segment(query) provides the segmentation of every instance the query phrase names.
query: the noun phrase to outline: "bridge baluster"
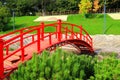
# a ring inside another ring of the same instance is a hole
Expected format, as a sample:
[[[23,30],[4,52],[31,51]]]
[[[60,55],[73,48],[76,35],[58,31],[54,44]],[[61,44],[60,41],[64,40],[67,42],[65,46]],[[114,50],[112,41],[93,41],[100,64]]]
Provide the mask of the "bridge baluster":
[[[86,34],[85,38],[86,36],[86,41],[89,45],[88,37],[88,34]]]
[[[3,47],[4,43],[2,39],[0,39],[0,78],[1,80],[4,76],[4,65],[3,67],[4,63],[2,62],[4,62],[3,57],[4,56],[3,53]]]
[[[34,38],[34,35],[32,35],[32,43],[35,39]]]
[[[44,40],[44,22],[42,22],[41,25],[41,30],[42,28],[41,35],[42,40]]]
[[[67,33],[68,27],[64,28],[66,29],[65,34],[65,38],[67,39],[68,34]]]
[[[8,55],[9,49],[9,45],[7,45],[6,48],[6,55]]]
[[[49,33],[49,43],[51,46],[52,42],[51,39],[52,41],[51,37],[51,33]]]
[[[20,32],[21,36],[20,34],[20,40],[21,52],[21,60],[24,61],[24,50],[23,46],[24,48],[24,43],[23,34],[23,30],[21,30]]]
[[[55,36],[57,39],[57,33],[58,35],[57,30],[57,25],[56,27],[56,31]]]
[[[57,33],[58,31],[58,41],[61,41],[61,20],[58,20]]]
[[[38,28],[37,33],[37,40],[38,38],[37,47],[39,52],[40,50],[41,47],[40,46],[40,39],[41,41],[40,36],[40,29],[42,28]]]
[[[72,24],[72,28],[71,37],[73,40],[74,34],[73,31],[74,33],[74,28]]]
[[[79,26],[80,30],[80,40],[82,40],[82,26]]]

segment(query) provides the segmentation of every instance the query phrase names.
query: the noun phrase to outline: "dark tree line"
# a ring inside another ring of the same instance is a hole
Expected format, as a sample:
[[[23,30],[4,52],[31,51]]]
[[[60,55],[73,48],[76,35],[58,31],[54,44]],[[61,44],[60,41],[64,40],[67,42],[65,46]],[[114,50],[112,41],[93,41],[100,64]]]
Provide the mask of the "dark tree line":
[[[14,11],[15,11],[17,16],[30,15],[35,15],[36,12],[39,12],[43,14],[44,16],[46,12],[59,12],[72,11],[74,10],[79,11],[79,9],[78,4],[79,4],[81,0],[0,0],[4,6],[5,4],[9,9],[11,13]],[[120,0],[106,0],[106,4],[107,8],[120,8]],[[99,0],[99,4],[101,7],[102,8],[103,8],[104,0]],[[91,0],[92,3],[94,0]]]

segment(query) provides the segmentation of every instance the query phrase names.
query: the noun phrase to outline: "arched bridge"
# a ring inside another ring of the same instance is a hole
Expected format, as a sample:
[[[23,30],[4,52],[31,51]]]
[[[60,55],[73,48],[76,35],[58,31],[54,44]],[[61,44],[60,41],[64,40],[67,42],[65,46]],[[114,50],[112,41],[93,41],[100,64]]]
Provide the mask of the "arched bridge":
[[[60,20],[57,21],[57,22],[50,24],[44,24],[43,21],[40,25],[36,26],[32,26],[18,30],[14,31],[4,35],[0,36],[0,79],[2,79],[9,75],[13,70],[17,68],[19,63],[24,62],[30,59],[31,58],[33,53],[36,52],[39,54],[40,53],[44,50],[48,50],[51,51],[55,49],[57,47],[63,46],[67,44],[70,44],[76,48],[82,53],[91,53],[92,55],[93,49],[92,39],[89,35],[82,27],[77,25],[65,22],[63,22]],[[48,31],[49,28],[50,26],[53,31],[51,32],[46,31],[46,27]],[[79,30],[75,32],[75,29]],[[30,41],[27,41],[28,40]]]

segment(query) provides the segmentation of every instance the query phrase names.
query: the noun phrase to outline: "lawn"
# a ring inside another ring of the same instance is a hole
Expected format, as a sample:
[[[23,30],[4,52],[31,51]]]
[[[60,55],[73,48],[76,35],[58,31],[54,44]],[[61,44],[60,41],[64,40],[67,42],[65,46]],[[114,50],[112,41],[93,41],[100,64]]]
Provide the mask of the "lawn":
[[[85,29],[89,32],[87,33],[94,34],[101,34],[103,33],[104,25],[104,18],[103,14],[96,14],[98,15],[94,14],[91,18],[85,18],[81,15],[79,14],[75,14],[73,15],[69,15],[67,21],[68,22],[73,23],[78,25],[82,25],[84,29]],[[36,22],[32,21],[39,17],[40,16],[24,16],[22,17],[15,17],[15,29],[19,29],[25,27],[27,27],[35,25],[39,25],[40,23],[41,22]],[[106,24],[105,33],[108,34],[120,34],[120,20],[114,20],[110,17],[107,15],[106,18]],[[3,32],[0,32],[2,35],[2,33],[6,33],[12,31],[13,31],[13,20],[12,18],[10,23],[9,24],[9,28],[7,25],[7,30]],[[54,30],[51,28],[46,29],[46,31],[50,30],[52,31]],[[44,22],[47,23],[52,23],[50,22]],[[75,31],[77,31],[76,28]]]
[[[32,21],[37,18],[39,17],[37,16],[23,16],[21,17],[15,17],[15,30],[22,28],[31,26],[36,25],[40,24],[37,22]],[[8,23],[8,27],[7,25],[4,32],[0,32],[1,34],[4,33],[10,32],[13,31],[13,19],[11,17],[11,20],[9,24]]]
[[[70,15],[68,18],[68,22],[80,25],[82,25],[85,30],[86,30],[91,34],[102,34],[103,33],[104,25],[104,15],[102,14],[96,14],[98,15],[94,14],[93,17],[89,18],[84,18],[82,15],[78,14],[76,15]],[[107,15],[106,16],[106,22],[105,33],[108,34],[120,34],[120,20],[114,20],[110,17]]]

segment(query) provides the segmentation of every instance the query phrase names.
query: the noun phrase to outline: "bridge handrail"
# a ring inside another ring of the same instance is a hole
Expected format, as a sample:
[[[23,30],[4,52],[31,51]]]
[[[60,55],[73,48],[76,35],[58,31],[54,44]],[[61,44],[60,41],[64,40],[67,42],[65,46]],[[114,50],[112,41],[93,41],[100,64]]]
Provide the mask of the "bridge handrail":
[[[4,41],[4,44],[7,44],[7,45],[4,46],[5,47],[16,42],[20,41],[20,37],[24,35],[33,31],[37,30],[38,28],[41,29],[41,27],[40,26],[38,27],[38,26],[30,26],[31,27],[23,28],[24,29],[17,30],[8,34],[12,34],[16,32],[23,32],[23,33],[20,34],[20,35],[17,35],[18,36],[12,37],[11,39]],[[71,25],[73,27],[73,26],[78,27],[81,31],[84,31],[88,37],[87,38],[89,37],[90,38],[90,40],[88,39],[89,43],[91,43],[92,39],[89,35],[81,26],[75,25],[75,24],[67,23],[67,22],[62,22],[61,24],[67,24],[67,25]],[[49,27],[49,26],[57,27],[57,23],[53,23],[53,24],[47,24],[47,25],[44,25],[44,27]],[[69,33],[69,32],[75,35],[74,33],[78,33],[68,29],[67,29]],[[23,38],[23,39],[25,39],[32,36],[28,36]],[[28,29],[26,32],[23,32],[23,30],[25,30]],[[7,34],[2,36],[2,37],[6,36]],[[62,28],[64,28],[65,29],[65,27],[62,26]],[[32,28],[32,29],[28,29],[28,28]],[[19,38],[19,40],[16,40],[17,39]],[[11,41],[13,41],[12,43]],[[9,44],[7,44],[8,42]],[[78,38],[77,36],[76,37]],[[48,37],[46,36],[46,37]],[[42,23],[43,24],[43,23]],[[48,35],[49,36],[49,35]],[[15,41],[14,40],[15,40]],[[10,43],[9,42],[10,42]]]
[[[66,24],[74,26],[78,28],[86,33],[90,39],[92,39],[88,33],[84,28],[83,29],[81,24],[81,26],[74,24],[72,24],[67,22],[63,22],[61,23]]]
[[[20,29],[20,30],[16,30],[7,34],[5,34],[1,36],[0,37],[1,38],[2,38],[9,35],[14,34],[19,32],[19,34],[22,30],[23,33],[23,30],[31,29],[41,26],[39,25],[35,26],[32,26]],[[79,28],[87,34],[85,35],[89,35],[88,36],[92,41],[92,39],[86,30],[81,27],[83,26],[79,26],[75,24],[72,24],[67,22],[63,22],[60,24],[65,24],[77,27],[78,28]],[[56,26],[57,24],[58,23],[53,23],[51,24],[47,24],[43,26],[46,27],[50,27],[48,26],[54,27],[58,27]],[[43,22],[42,24],[44,24]]]
[[[12,32],[10,32],[6,34],[0,35],[0,38],[3,38],[10,35],[20,33],[22,31],[34,28],[41,26],[39,25],[35,26],[32,26],[24,28],[17,30],[16,30]]]
[[[44,24],[43,21],[40,25],[34,26],[32,26],[18,30],[11,32],[7,34],[5,34],[1,36],[0,37],[0,49],[1,47],[0,53],[3,53],[3,49],[6,49],[6,55],[4,55],[3,60],[1,57],[0,61],[4,61],[5,60],[16,53],[20,51],[21,51],[21,61],[24,61],[25,56],[24,55],[24,49],[29,46],[35,43],[37,43],[37,52],[39,52],[41,50],[40,45],[40,41],[43,40],[48,37],[50,46],[52,45],[52,35],[55,35],[57,40],[60,42],[62,38],[62,36],[60,36],[64,33],[65,34],[65,38],[66,40],[68,39],[72,40],[70,39],[76,39],[81,40],[85,42],[90,46],[92,47],[92,39],[88,33],[86,33],[88,32],[81,27],[83,26],[78,26],[78,25],[65,22],[61,22],[59,19],[59,21],[51,24]],[[20,48],[18,48],[10,53],[11,54],[7,54],[9,50],[10,47],[9,46],[15,43],[16,43],[19,42],[20,44]],[[56,31],[52,32],[45,32],[45,28],[47,27],[54,27]],[[23,41],[28,38],[32,37],[30,38],[32,38],[31,42],[24,45],[23,43],[24,43]],[[4,40],[4,37],[18,33],[20,34],[15,35],[10,38],[6,40]],[[78,28],[80,32],[74,32],[74,27],[77,27]],[[1,62],[0,65],[0,70],[4,69],[3,68],[3,65],[1,64],[5,64]],[[26,34],[29,34],[33,32],[35,31],[37,32],[31,35],[27,35],[26,37]],[[68,27],[70,26],[71,28],[69,29]],[[45,33],[49,35],[44,35]],[[1,71],[0,74],[1,74],[3,75]],[[0,54],[0,56],[2,55],[4,54]],[[69,37],[71,38],[68,38]],[[35,39],[36,38],[38,39]],[[0,76],[1,78],[1,75]]]

